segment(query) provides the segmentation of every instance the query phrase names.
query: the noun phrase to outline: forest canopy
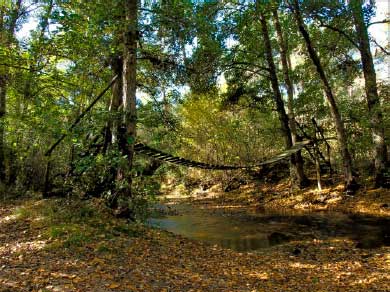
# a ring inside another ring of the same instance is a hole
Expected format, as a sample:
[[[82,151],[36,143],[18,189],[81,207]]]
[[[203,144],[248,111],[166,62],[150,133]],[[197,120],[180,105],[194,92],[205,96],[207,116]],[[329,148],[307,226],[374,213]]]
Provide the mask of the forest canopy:
[[[314,142],[312,149],[295,152],[288,160],[290,170],[286,175],[294,186],[303,188],[311,184],[310,178],[315,170],[325,173],[330,170],[335,179],[344,182],[346,191],[353,193],[362,185],[371,183],[378,187],[389,187],[390,83],[388,70],[390,45],[372,34],[374,27],[389,29],[389,15],[381,12],[374,1],[287,0],[283,1],[158,1],[117,0],[97,1],[54,0],[0,0],[0,180],[2,192],[22,193],[28,191],[42,192],[46,196],[71,194],[84,197],[100,197],[121,214],[144,204],[149,196],[159,192],[161,183],[169,177],[179,184],[199,176],[202,181],[226,181],[233,177],[258,178],[265,170],[222,171],[200,170],[163,162],[135,152],[134,145],[141,142],[167,153],[193,161],[217,165],[254,165],[292,147],[297,142],[308,139]]]

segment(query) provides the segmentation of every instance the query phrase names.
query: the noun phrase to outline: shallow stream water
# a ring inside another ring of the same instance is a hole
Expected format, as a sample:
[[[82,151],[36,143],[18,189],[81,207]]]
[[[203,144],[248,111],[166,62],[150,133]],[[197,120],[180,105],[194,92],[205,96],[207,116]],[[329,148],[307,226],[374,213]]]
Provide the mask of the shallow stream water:
[[[310,213],[294,211],[276,212],[264,212],[255,210],[242,212],[238,211],[227,212],[220,209],[204,208],[187,204],[179,204],[171,208],[178,214],[158,217],[149,219],[148,224],[188,238],[197,240],[242,252],[247,251],[253,251],[292,241],[335,238],[342,239],[350,239],[356,241],[356,247],[365,248],[374,248],[390,244],[390,218],[381,218],[335,212],[314,212]],[[162,205],[158,208],[168,208]]]

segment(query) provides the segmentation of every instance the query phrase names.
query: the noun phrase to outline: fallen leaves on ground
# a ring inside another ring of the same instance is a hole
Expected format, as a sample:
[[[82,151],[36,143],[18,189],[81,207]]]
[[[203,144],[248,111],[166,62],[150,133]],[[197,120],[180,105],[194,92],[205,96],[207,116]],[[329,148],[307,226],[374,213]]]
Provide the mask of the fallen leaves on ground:
[[[213,208],[217,207],[224,208],[239,208],[251,206],[257,208],[264,208],[268,210],[293,209],[312,211],[319,211],[328,210],[369,215],[380,217],[390,217],[390,190],[383,188],[367,188],[362,186],[355,195],[345,195],[343,184],[333,184],[325,186],[320,192],[316,187],[309,187],[302,190],[292,190],[288,180],[283,180],[278,183],[252,183],[240,186],[239,188],[230,192],[224,192],[220,185],[215,185],[208,190],[203,192],[202,195],[184,196],[183,195],[174,197],[166,196],[171,201],[178,201],[187,199],[191,199],[193,203],[203,205],[210,204]]]
[[[135,236],[125,232],[108,232],[107,228],[111,226],[113,230],[119,230],[114,219],[102,218],[103,229],[83,225],[78,227],[89,236],[87,241],[71,241],[69,245],[64,244],[69,238],[69,229],[61,230],[61,237],[56,238],[50,237],[45,219],[39,219],[39,213],[13,217],[15,206],[10,204],[1,207],[0,266],[0,291],[167,291],[343,291],[389,291],[388,284],[390,280],[390,247],[384,247],[368,250],[355,248],[353,242],[341,239],[300,241],[261,250],[255,253],[241,253],[193,241],[161,231],[145,228],[142,233]],[[299,248],[299,255],[293,255],[294,248]],[[47,201],[38,203],[40,209]]]

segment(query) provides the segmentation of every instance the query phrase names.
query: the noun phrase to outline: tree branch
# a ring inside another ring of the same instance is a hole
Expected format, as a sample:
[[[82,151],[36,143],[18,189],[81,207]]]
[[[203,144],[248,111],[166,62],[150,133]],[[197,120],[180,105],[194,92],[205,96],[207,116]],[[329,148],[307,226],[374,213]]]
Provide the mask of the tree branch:
[[[370,38],[370,39],[383,53],[387,55],[390,55],[390,52],[388,51],[379,44],[378,43],[374,38]]]
[[[111,81],[98,95],[88,106],[75,120],[70,126],[68,129],[67,133],[62,134],[60,138],[53,144],[51,146],[46,152],[44,155],[46,156],[50,156],[52,152],[61,142],[68,134],[68,133],[72,131],[75,127],[83,118],[92,108],[107,91],[111,88],[118,78],[118,75],[115,75]]]
[[[257,68],[257,69],[269,72],[271,70],[267,67],[263,66],[248,62],[240,61],[234,61],[229,65],[227,66],[243,65]]]
[[[367,27],[371,26],[372,25],[384,23],[390,23],[390,19],[384,19],[384,20],[373,22],[368,24]]]
[[[345,32],[340,29],[337,28],[320,22],[320,27],[324,27],[334,31],[345,37],[347,40],[357,48],[359,48],[359,45]]]
[[[230,70],[234,69],[249,72],[253,74],[251,75],[257,75],[262,76],[266,78],[268,78],[271,76],[261,73],[265,70],[263,69],[256,69],[258,70],[251,69],[247,67],[241,67],[236,65],[238,64],[233,64],[225,66],[224,67],[225,70]],[[269,69],[267,69],[267,74],[269,71]]]

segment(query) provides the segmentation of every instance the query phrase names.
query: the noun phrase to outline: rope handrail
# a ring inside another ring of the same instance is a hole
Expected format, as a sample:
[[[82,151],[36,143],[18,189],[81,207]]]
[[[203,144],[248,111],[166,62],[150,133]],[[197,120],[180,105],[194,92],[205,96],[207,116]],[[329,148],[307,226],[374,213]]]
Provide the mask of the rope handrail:
[[[115,75],[112,79],[110,83],[104,88],[88,106],[76,119],[71,125],[68,129],[66,133],[62,134],[58,140],[46,151],[45,156],[50,156],[51,154],[54,150],[62,141],[74,128],[84,117],[100,99],[112,86],[116,81],[119,75]]]
[[[174,164],[205,169],[218,170],[227,170],[248,169],[252,169],[257,167],[261,167],[268,164],[272,164],[279,161],[289,158],[293,154],[312,144],[312,140],[306,140],[295,143],[295,145],[273,157],[259,163],[249,166],[225,165],[217,165],[200,162],[187,159],[180,157],[158,150],[147,145],[143,143],[136,143],[134,146],[134,150],[137,152],[159,160]]]

